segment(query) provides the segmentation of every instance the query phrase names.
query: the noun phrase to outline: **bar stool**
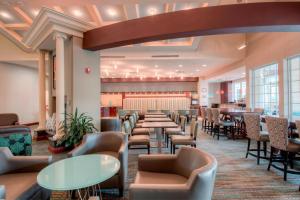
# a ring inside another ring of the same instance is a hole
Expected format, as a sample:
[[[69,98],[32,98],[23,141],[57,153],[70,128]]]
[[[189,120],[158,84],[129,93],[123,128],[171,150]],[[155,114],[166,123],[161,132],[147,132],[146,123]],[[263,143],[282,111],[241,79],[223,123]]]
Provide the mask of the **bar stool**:
[[[208,135],[210,133],[212,136],[213,126],[213,119],[212,112],[211,108],[207,108],[206,110],[207,116],[207,131]]]
[[[293,159],[295,155],[295,154],[300,152],[300,144],[294,143],[293,140],[288,138],[288,121],[286,118],[272,117],[267,116],[266,119],[267,127],[269,134],[271,149],[270,158],[268,168],[269,171],[271,166],[272,166],[277,169],[285,171],[284,172],[284,180],[286,181],[287,177],[287,173],[300,174],[300,172],[292,171],[288,170],[288,164],[289,162],[292,170],[293,168]],[[283,169],[277,166],[272,164],[274,162],[279,162],[283,163]],[[275,155],[275,149],[280,150],[281,154],[281,156],[280,157]]]
[[[228,128],[229,128],[231,133],[233,130],[234,122],[230,121],[222,120],[220,120],[220,112],[218,108],[212,108],[211,111],[212,111],[213,125],[213,139],[217,133],[217,138],[219,141],[220,134],[222,130],[224,135],[228,136],[227,135]]]
[[[257,165],[261,164],[260,163],[260,158],[267,159],[267,142],[269,142],[269,136],[268,132],[264,131],[261,131],[260,122],[260,114],[256,113],[245,113],[244,116],[244,120],[246,124],[246,130],[247,134],[248,142],[246,157],[247,158],[249,154],[257,158]],[[253,140],[257,142],[257,149],[250,149],[251,141],[252,140]],[[261,142],[263,142],[263,147],[264,157],[260,156],[261,148]],[[257,153],[257,155],[256,155],[250,152],[252,151],[256,151]]]

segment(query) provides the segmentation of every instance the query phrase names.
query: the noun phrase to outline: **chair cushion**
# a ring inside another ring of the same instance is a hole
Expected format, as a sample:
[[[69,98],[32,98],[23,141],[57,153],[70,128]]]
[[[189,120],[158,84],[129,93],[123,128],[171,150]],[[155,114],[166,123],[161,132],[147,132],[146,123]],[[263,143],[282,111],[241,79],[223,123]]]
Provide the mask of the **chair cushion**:
[[[269,141],[269,136],[268,132],[264,131],[262,131],[260,132],[259,141]]]
[[[142,128],[142,124],[144,123],[136,123],[135,126],[137,128]]]
[[[224,126],[228,126],[226,127],[230,126],[234,126],[234,122],[230,121],[225,121],[221,120],[220,123],[220,125]]]
[[[132,132],[132,135],[149,135],[150,130],[147,128],[134,128]]]
[[[176,174],[160,173],[150,172],[142,171],[138,171],[135,179],[135,183],[140,184],[184,184],[187,182],[187,178],[184,177]]]
[[[17,199],[23,196],[33,196],[37,191],[41,189],[36,183],[37,173],[35,172],[31,173],[23,173],[5,174],[0,176],[0,183],[6,186],[6,199]]]
[[[143,120],[138,120],[138,123],[143,123],[145,121]]]
[[[165,133],[169,135],[176,134],[182,134],[182,131],[180,127],[176,128],[166,128]]]
[[[287,151],[290,152],[296,152],[294,153],[299,152],[300,152],[300,144],[293,141],[293,139],[289,139],[287,147]]]
[[[175,145],[188,145],[195,144],[195,141],[193,139],[190,135],[184,136],[179,135],[175,135],[171,137],[172,143]]]
[[[131,136],[129,139],[129,143],[127,144],[132,145],[146,145],[150,144],[150,137],[147,135],[133,135],[135,136]]]

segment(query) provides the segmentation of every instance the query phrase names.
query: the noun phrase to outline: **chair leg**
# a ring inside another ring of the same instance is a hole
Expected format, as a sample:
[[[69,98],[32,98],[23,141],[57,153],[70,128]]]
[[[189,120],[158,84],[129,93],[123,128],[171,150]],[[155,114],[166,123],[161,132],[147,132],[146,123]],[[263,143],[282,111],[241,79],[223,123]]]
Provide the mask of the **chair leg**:
[[[284,161],[283,160],[284,164],[283,162],[284,166],[284,181],[288,180],[287,179],[287,170],[288,162],[287,164],[288,156],[288,152],[284,151],[283,153]]]
[[[261,142],[259,141],[257,141],[257,165],[261,164],[260,163],[260,152],[261,148],[260,150]]]
[[[248,158],[248,156],[250,148],[251,141],[248,137],[248,142],[246,156],[244,157]]]
[[[175,154],[176,149],[176,145],[173,145],[173,154]]]
[[[274,149],[271,145],[271,150],[270,155],[269,164],[267,170],[270,171],[270,169],[272,162],[274,150]]]
[[[120,189],[119,187],[119,197],[123,197],[124,190],[122,186]]]
[[[267,142],[265,140],[263,143],[264,148],[263,146],[264,150],[264,157],[268,156],[267,155]]]
[[[150,145],[147,145],[148,153],[149,155],[150,153]]]
[[[171,140],[170,145],[170,154],[172,154],[173,150],[173,145]]]

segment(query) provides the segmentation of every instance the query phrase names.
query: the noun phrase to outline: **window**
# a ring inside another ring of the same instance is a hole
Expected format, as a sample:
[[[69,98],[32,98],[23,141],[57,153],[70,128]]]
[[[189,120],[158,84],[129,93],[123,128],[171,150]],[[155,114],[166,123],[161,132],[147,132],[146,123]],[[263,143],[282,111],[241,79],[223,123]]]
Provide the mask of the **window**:
[[[300,120],[300,56],[295,56],[297,57],[292,57],[287,60],[288,72],[288,94],[289,116],[290,120],[294,121],[296,120]]]
[[[237,81],[233,82],[232,86],[233,92],[233,100],[236,101],[241,101],[245,100],[246,94],[246,81],[242,80],[244,81]]]
[[[264,110],[264,114],[269,115],[278,115],[279,113],[279,101],[278,80],[278,65],[276,64],[271,64],[254,70],[253,75],[253,86],[254,84],[253,98],[254,108],[263,108]]]

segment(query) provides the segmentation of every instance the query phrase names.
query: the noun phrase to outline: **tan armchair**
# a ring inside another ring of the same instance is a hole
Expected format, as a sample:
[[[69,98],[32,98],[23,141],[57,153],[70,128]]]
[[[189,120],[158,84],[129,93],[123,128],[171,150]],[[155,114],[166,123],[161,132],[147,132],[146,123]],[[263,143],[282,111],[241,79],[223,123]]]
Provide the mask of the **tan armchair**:
[[[188,147],[182,147],[179,152],[175,155],[158,154],[154,155],[145,155],[139,156],[138,165],[138,171],[134,183],[129,186],[129,198],[132,200],[172,200],[211,200],[213,191],[217,167],[217,161],[213,156],[199,149]]]
[[[119,188],[119,195],[123,197],[123,192],[127,175],[128,167],[128,142],[127,135],[121,132],[101,132],[103,133],[98,133],[85,135],[83,139],[82,144],[67,154],[69,158],[70,157],[88,154],[94,154],[96,153],[109,155],[119,159],[121,165],[118,173],[114,176],[105,182],[101,183],[101,188]]]
[[[39,200],[50,199],[51,191],[44,189],[37,184],[36,180],[38,173],[52,161],[52,157],[46,156],[14,156],[7,147],[0,147],[0,182],[2,186],[0,186],[0,199],[4,198],[8,200],[14,199],[31,200]]]

